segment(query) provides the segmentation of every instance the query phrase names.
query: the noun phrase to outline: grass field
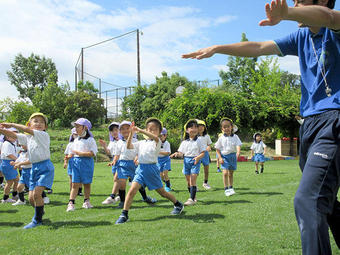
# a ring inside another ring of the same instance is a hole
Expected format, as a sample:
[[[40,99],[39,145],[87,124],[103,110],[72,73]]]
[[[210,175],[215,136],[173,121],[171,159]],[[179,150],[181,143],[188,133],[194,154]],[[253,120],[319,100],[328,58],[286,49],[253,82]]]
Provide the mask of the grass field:
[[[0,254],[229,254],[248,254],[252,255],[263,254],[301,254],[300,239],[293,208],[293,198],[301,175],[296,160],[266,161],[264,174],[255,176],[253,162],[238,163],[238,169],[235,175],[235,195],[228,198],[224,196],[221,173],[216,173],[215,164],[211,164],[209,181],[213,189],[205,192],[201,186],[203,175],[199,176],[199,191],[197,195],[198,203],[193,207],[186,207],[181,216],[171,216],[172,204],[162,198],[153,191],[147,193],[159,200],[153,207],[143,203],[139,194],[136,195],[135,200],[129,213],[130,221],[122,225],[114,225],[114,222],[122,211],[111,206],[103,206],[101,203],[111,191],[112,185],[111,169],[103,163],[96,164],[91,201],[95,208],[87,210],[81,208],[83,197],[77,197],[75,212],[65,213],[69,192],[68,177],[61,164],[56,164],[54,192],[50,197],[51,203],[45,207],[44,226],[30,230],[23,230],[22,227],[29,222],[33,215],[33,209],[29,206],[21,206],[15,207],[9,204],[0,204]],[[184,177],[181,173],[182,161],[173,161],[170,176],[175,196],[183,202],[189,197]],[[331,238],[333,253],[340,254]]]

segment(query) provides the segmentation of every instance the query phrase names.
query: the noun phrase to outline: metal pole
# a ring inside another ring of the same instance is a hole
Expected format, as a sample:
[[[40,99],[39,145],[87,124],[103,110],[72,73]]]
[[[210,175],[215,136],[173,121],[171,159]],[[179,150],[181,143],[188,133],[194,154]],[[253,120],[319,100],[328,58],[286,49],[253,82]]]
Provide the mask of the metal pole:
[[[77,91],[77,67],[75,67],[75,91]]]
[[[141,81],[140,74],[140,55],[139,40],[139,29],[137,29],[137,85],[140,85]]]
[[[101,99],[101,92],[102,94],[101,87],[101,80],[99,77],[99,96]]]
[[[84,48],[81,48],[81,81],[84,82],[84,65],[83,60],[84,62],[84,58],[83,51],[84,53]]]
[[[116,117],[118,117],[118,87],[116,90]]]
[[[107,90],[106,92],[106,119],[108,119],[108,103],[107,94]]]

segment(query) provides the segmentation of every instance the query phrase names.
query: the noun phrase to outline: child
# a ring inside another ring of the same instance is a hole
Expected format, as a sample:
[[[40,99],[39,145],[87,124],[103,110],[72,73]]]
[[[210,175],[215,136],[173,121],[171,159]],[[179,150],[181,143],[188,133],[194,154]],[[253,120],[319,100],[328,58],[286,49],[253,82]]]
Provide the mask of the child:
[[[78,136],[75,128],[72,128],[70,137],[69,138],[69,142],[65,150],[64,155],[65,153],[64,162],[64,169],[68,168],[67,169],[67,173],[69,176],[70,192],[72,188],[72,172],[74,164],[74,159],[71,154],[72,154],[72,147],[74,143],[74,141]],[[79,187],[78,193],[81,197],[82,193],[82,187]]]
[[[165,191],[169,192],[171,191],[171,187],[170,180],[168,176],[168,171],[171,171],[171,162],[170,158],[171,150],[170,143],[166,140],[167,138],[167,129],[163,127],[160,138],[162,143],[161,146],[160,152],[158,158],[158,166],[160,170],[161,179],[165,182]]]
[[[185,135],[184,140],[180,145],[179,150],[170,156],[173,157],[183,157],[184,155],[184,159],[183,174],[185,175],[190,195],[190,198],[183,204],[187,206],[195,205],[197,201],[196,198],[197,187],[196,184],[197,177],[200,171],[200,161],[204,156],[206,150],[206,146],[204,146],[198,138],[198,124],[196,120],[189,120],[184,127],[185,131]]]
[[[207,133],[206,123],[205,122],[201,120],[197,120],[198,126],[198,138],[205,147],[206,149],[204,156],[201,161],[204,167],[204,177],[203,188],[207,190],[211,189],[210,185],[208,183],[209,172],[209,168],[210,160],[209,151],[211,151],[211,146],[212,142],[209,135]]]
[[[231,119],[227,118],[223,118],[220,122],[221,128],[223,135],[219,137],[219,138],[215,145],[216,151],[219,157],[220,164],[223,171],[223,180],[226,197],[236,194],[233,188],[233,174],[237,167],[237,159],[240,154],[240,149],[242,144],[238,136],[233,133],[237,131],[237,127],[233,123]]]
[[[119,139],[119,123],[117,122],[113,122],[108,126],[109,132],[109,139],[110,141],[108,147],[104,140],[100,139],[99,142],[102,146],[104,148],[105,152],[110,158],[110,160],[113,160],[114,156],[116,155],[117,147]],[[117,167],[118,166],[114,165],[112,166],[113,182],[112,193],[101,203],[104,204],[113,204],[119,201],[120,201],[120,197],[118,195],[119,188],[118,184],[117,171]]]
[[[51,188],[53,183],[54,173],[54,167],[50,159],[50,137],[46,131],[48,122],[47,117],[41,113],[33,113],[30,117],[27,126],[11,123],[2,123],[0,126],[0,132],[10,137],[17,138],[19,143],[27,146],[29,160],[32,164],[32,168],[31,173],[29,189],[29,200],[31,205],[35,207],[35,214],[31,222],[24,227],[24,229],[30,229],[42,225],[42,219],[44,212],[44,201],[42,195],[45,188]],[[21,134],[17,134],[13,132],[5,130],[2,127],[8,128],[13,127],[19,129],[28,134],[29,135]]]
[[[93,177],[94,169],[94,160],[93,158],[96,154],[98,152],[96,143],[91,132],[92,125],[90,121],[85,118],[80,118],[72,124],[75,126],[78,137],[74,141],[72,148],[71,155],[74,159],[72,173],[72,188],[70,194],[69,202],[66,211],[69,212],[75,210],[75,201],[80,187],[84,184],[84,202],[81,208],[89,209],[93,207],[90,202],[90,197],[91,185]]]
[[[264,163],[265,159],[264,156],[266,149],[266,145],[263,143],[261,134],[259,133],[255,133],[253,136],[254,141],[250,148],[251,150],[251,157],[253,158],[255,162],[255,173],[258,174],[259,174],[258,167],[259,162],[261,166],[261,171],[259,172],[263,173],[264,169]],[[254,155],[254,158],[253,157]]]
[[[120,209],[124,207],[126,191],[126,182],[129,177],[133,179],[135,175],[136,170],[137,158],[137,151],[134,149],[127,149],[127,142],[130,132],[131,121],[126,121],[121,122],[119,126],[119,130],[122,136],[122,139],[118,141],[117,149],[116,154],[111,164],[113,166],[117,166],[117,175],[118,181],[120,202],[118,206]],[[145,187],[140,187],[139,191],[142,196],[144,202],[152,204],[156,202],[156,200],[146,195]],[[134,138],[131,138],[133,142],[138,142],[138,140]]]
[[[127,149],[136,149],[138,153],[139,166],[138,167],[130,189],[127,196],[122,213],[117,220],[115,224],[122,224],[128,221],[128,210],[129,210],[136,192],[143,186],[147,186],[151,190],[155,190],[163,197],[173,202],[174,208],[171,214],[176,215],[180,214],[183,210],[184,207],[182,203],[177,200],[172,194],[165,191],[161,180],[159,170],[157,166],[157,161],[161,145],[161,140],[158,138],[162,130],[162,124],[157,118],[150,118],[146,120],[146,130],[142,130],[133,124],[131,125],[130,132],[127,143]],[[135,132],[139,132],[148,137],[149,138],[132,144],[132,137]]]
[[[6,135],[2,146],[1,155],[1,168],[4,176],[6,180],[6,184],[4,189],[4,193],[2,203],[14,203],[18,199],[17,192],[17,187],[19,178],[18,177],[18,172],[12,167],[11,162],[16,160],[18,155],[17,154],[17,148],[15,144],[16,140],[17,139]],[[9,198],[10,190],[13,185],[12,199]],[[17,132],[17,130],[13,128],[9,128],[8,131]]]
[[[18,191],[19,198],[13,205],[12,203],[13,206],[22,205],[26,204],[26,201],[24,197],[24,192],[25,186],[29,186],[29,182],[31,174],[30,173],[32,168],[32,164],[29,160],[27,149],[27,146],[23,145],[22,144],[22,149],[24,149],[20,152],[19,156],[15,162],[11,162],[11,163],[15,169],[21,169],[22,173],[19,180]],[[44,199],[43,197],[45,205],[47,201],[47,200],[45,196]]]
[[[220,162],[219,161],[217,151],[216,154],[216,162],[217,172],[220,173],[222,172],[220,168]],[[218,139],[222,134],[223,136],[223,133],[219,133],[218,135]]]
[[[0,189],[3,189],[5,186],[4,182],[3,184],[4,178],[4,177],[2,173],[1,167],[1,163],[2,161],[0,156]],[[4,136],[2,135],[0,135],[0,155],[1,153],[1,148],[3,144],[4,140]]]

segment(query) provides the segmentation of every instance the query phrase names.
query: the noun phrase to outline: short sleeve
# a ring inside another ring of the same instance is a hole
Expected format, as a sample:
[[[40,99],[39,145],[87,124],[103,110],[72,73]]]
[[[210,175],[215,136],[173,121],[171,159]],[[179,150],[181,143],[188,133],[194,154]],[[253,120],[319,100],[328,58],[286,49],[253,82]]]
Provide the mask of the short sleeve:
[[[209,135],[207,135],[207,144],[209,145],[213,144],[212,143],[211,139]]]
[[[280,56],[292,55],[297,56],[298,56],[298,37],[300,36],[301,30],[302,29],[300,29],[295,32],[290,34],[289,35],[279,39],[274,40],[274,41],[278,48],[280,52]]]
[[[164,147],[163,148],[165,152],[167,152],[171,153],[171,149],[170,144],[171,143],[168,142],[164,143]]]
[[[204,144],[199,140],[197,140],[197,143],[199,147],[199,153],[204,152],[202,151],[206,151],[206,148]]]
[[[185,146],[184,141],[182,141],[179,148],[178,147],[178,152],[180,152],[184,154],[185,152]]]
[[[92,140],[89,141],[89,147],[90,151],[91,151],[96,155],[98,151],[97,145],[95,139],[91,137],[92,138],[88,138]]]
[[[2,149],[2,154],[4,154],[7,158],[9,155],[13,155],[16,156],[16,152],[15,148],[12,144],[8,143],[4,143]]]
[[[33,130],[33,135],[36,142],[40,145],[48,145],[49,147],[49,140],[50,142],[49,134],[46,132],[45,131]]]
[[[251,150],[255,150],[254,149],[255,144],[253,142],[250,148]]]
[[[140,141],[137,141],[132,143],[133,147],[134,150],[135,148],[138,152],[140,145]]]
[[[24,134],[17,134],[17,139],[19,143],[19,144],[27,146],[27,136]]]
[[[267,147],[266,144],[265,145],[262,141],[263,148],[266,148]]]
[[[241,146],[242,144],[242,143],[238,136],[236,135],[235,134],[236,138],[236,146]]]
[[[214,148],[215,146],[215,149],[221,150],[222,148],[222,144],[221,137],[219,137],[217,143],[216,141]]]

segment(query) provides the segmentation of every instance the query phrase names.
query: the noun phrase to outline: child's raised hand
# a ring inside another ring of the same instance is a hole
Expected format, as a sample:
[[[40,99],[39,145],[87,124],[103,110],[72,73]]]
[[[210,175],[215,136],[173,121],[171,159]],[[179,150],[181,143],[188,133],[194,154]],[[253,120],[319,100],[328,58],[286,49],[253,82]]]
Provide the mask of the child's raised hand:
[[[10,128],[11,127],[11,123],[0,123],[0,128]]]
[[[99,138],[99,142],[104,148],[106,146],[106,142],[104,140],[100,139]]]
[[[175,159],[178,155],[178,153],[176,152],[172,154],[171,153],[170,158],[174,158],[175,156]]]

